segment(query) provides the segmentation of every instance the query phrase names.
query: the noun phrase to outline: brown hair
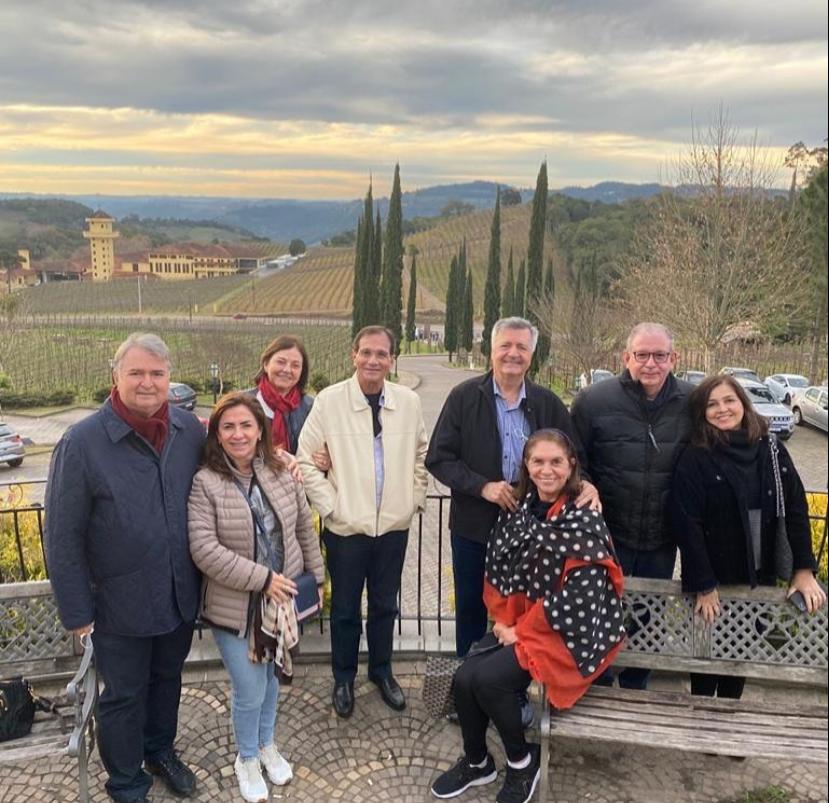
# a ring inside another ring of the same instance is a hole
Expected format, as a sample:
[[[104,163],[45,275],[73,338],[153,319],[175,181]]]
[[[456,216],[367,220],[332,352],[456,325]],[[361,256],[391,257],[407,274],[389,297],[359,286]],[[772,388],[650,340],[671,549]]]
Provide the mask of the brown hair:
[[[725,432],[711,425],[706,419],[706,410],[712,391],[722,385],[727,385],[743,405],[744,413],[741,427],[750,442],[757,442],[768,433],[768,425],[765,419],[756,412],[745,390],[736,379],[729,375],[719,374],[705,378],[689,395],[689,410],[691,417],[691,441],[692,445],[711,450],[716,444],[728,443]]]
[[[297,384],[300,393],[304,393],[309,373],[309,358],[303,342],[297,335],[285,334],[277,337],[265,348],[260,357],[260,367],[253,381],[256,386],[262,377],[267,377],[264,367],[274,354],[281,351],[296,348],[302,356],[302,367]]]
[[[276,471],[280,471],[284,466],[276,456],[272,445],[270,423],[256,398],[244,392],[232,392],[221,397],[210,416],[202,463],[206,467],[229,478],[233,476],[222,447],[218,439],[218,427],[225,412],[237,406],[242,406],[251,412],[262,432],[257,448],[257,456],[261,458],[267,466]]]
[[[352,342],[352,352],[356,353],[359,349],[360,342],[363,337],[382,334],[388,338],[390,345],[390,353],[393,357],[396,353],[396,339],[391,330],[386,327],[379,325],[370,325],[364,327],[357,332]]]
[[[549,442],[557,444],[565,453],[572,467],[571,474],[561,491],[573,500],[580,492],[582,483],[579,464],[575,446],[570,437],[562,431],[557,429],[541,429],[533,433],[526,442],[523,451],[519,478],[515,493],[517,499],[522,500],[534,485],[529,475],[527,463],[535,446],[541,442]]]

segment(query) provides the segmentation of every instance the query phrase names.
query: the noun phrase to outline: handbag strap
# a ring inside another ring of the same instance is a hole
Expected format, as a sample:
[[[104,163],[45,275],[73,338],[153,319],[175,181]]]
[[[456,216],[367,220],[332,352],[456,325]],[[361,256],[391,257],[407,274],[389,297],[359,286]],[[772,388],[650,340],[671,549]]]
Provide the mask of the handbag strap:
[[[779,461],[779,448],[776,435],[773,433],[769,433],[769,438],[772,466],[774,478],[776,497],[776,512],[778,518],[785,518],[785,505]]]
[[[248,492],[245,491],[244,486],[234,474],[233,480],[243,496],[249,507],[253,516],[255,524],[262,536],[260,540],[266,548],[268,561],[270,567],[276,566],[276,557],[266,528],[260,512],[256,509],[252,503]]]

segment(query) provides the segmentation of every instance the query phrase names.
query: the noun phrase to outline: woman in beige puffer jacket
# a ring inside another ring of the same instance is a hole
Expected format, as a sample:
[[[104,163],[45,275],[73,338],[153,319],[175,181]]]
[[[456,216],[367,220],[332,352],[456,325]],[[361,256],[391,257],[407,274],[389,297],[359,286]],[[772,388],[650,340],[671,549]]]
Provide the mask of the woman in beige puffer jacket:
[[[232,716],[238,751],[234,767],[242,797],[252,803],[267,799],[268,793],[262,773],[262,765],[273,783],[281,785],[292,779],[291,767],[273,745],[279,684],[273,660],[280,661],[281,641],[261,642],[266,610],[260,603],[264,596],[284,608],[297,588],[293,580],[305,571],[312,571],[320,590],[324,580],[323,559],[303,489],[274,455],[267,418],[255,398],[238,392],[221,399],[210,418],[203,466],[195,476],[188,504],[188,526],[191,555],[203,575],[200,618],[209,625],[230,677],[232,689]]]

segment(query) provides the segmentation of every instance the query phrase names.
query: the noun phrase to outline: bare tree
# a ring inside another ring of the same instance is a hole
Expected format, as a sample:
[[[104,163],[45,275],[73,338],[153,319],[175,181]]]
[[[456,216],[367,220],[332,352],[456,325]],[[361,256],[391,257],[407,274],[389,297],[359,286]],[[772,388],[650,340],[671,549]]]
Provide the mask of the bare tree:
[[[577,263],[568,263],[565,275],[564,291],[554,294],[546,290],[536,299],[530,300],[529,311],[537,318],[539,327],[551,340],[553,353],[563,352],[572,359],[577,369],[589,377],[591,369],[603,366],[618,349],[619,334],[626,327],[620,322],[617,311],[606,295],[595,260],[587,258]]]
[[[631,319],[661,321],[671,327],[685,346],[703,350],[706,371],[712,369],[715,351],[737,327],[769,335],[785,330],[788,321],[803,309],[806,294],[803,222],[782,199],[774,199],[769,192],[774,186],[777,171],[759,149],[756,137],[744,143],[738,142],[738,131],[721,107],[705,130],[692,125],[692,141],[675,166],[674,183],[689,192],[665,192],[658,201],[654,213],[637,232],[633,251],[616,291]]]

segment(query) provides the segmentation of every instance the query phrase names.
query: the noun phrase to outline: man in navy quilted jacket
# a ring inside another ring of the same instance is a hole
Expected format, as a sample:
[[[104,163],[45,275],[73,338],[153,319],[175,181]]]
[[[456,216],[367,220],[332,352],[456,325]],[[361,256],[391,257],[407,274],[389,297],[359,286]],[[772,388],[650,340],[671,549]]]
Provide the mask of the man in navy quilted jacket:
[[[176,795],[189,796],[195,791],[195,777],[174,752],[183,663],[190,649],[199,595],[199,576],[190,558],[187,534],[187,505],[192,479],[200,459],[205,430],[193,414],[167,405],[170,376],[169,352],[161,339],[151,334],[131,334],[114,355],[112,394],[96,413],[69,429],[55,448],[47,487],[45,540],[48,569],[63,625],[81,638],[93,638],[96,668],[106,684],[98,705],[99,750],[109,776],[105,787],[113,800],[127,803],[146,801],[153,774],[159,775]]]

